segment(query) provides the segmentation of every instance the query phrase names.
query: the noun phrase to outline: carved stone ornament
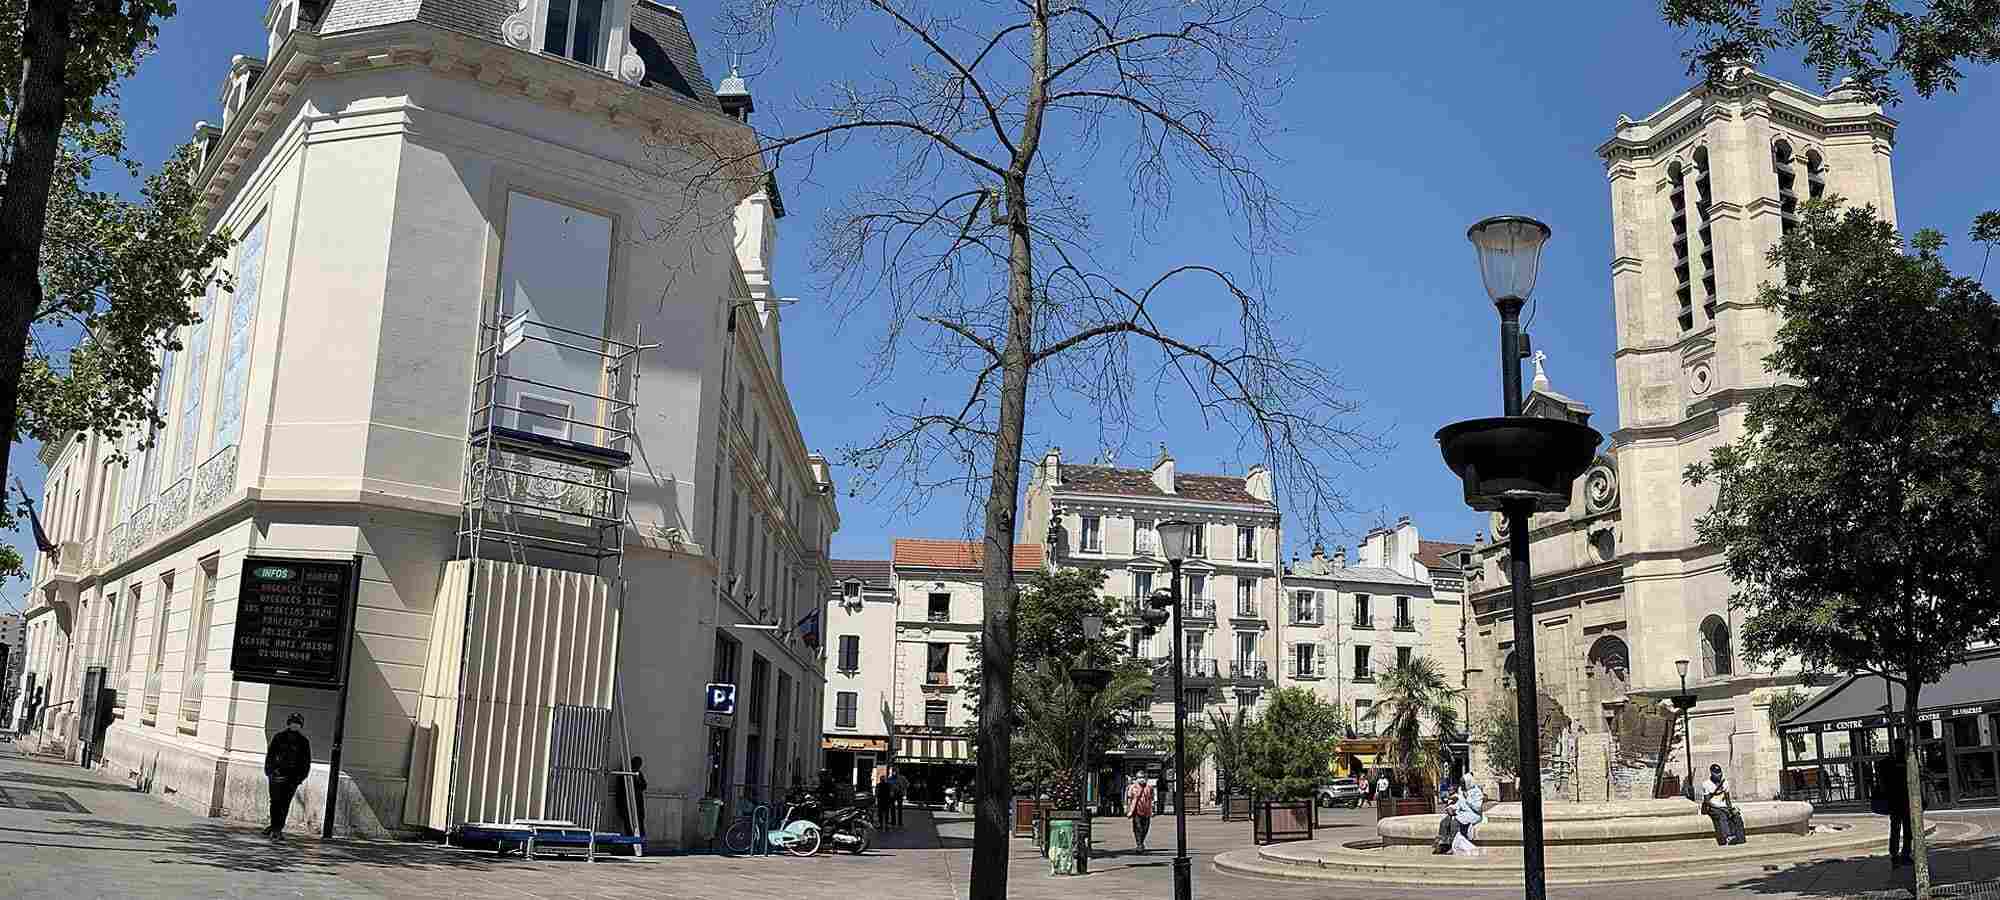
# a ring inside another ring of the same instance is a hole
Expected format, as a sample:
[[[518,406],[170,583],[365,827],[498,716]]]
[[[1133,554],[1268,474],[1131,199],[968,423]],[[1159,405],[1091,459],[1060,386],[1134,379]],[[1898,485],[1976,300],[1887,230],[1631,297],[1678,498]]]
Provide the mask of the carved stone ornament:
[[[619,61],[617,76],[627,84],[638,85],[644,79],[646,72],[645,64],[630,41],[625,40],[622,33],[613,35],[613,46],[623,47],[623,53]]]
[[[1689,388],[1692,394],[1699,396],[1706,394],[1712,385],[1713,377],[1710,365],[1706,361],[1694,365],[1688,371]]]
[[[1585,498],[1590,512],[1600,512],[1616,507],[1618,498],[1618,486],[1616,474],[1610,467],[1600,463],[1589,470],[1585,477]]]
[[[522,49],[531,49],[533,12],[530,8],[530,0],[517,0],[517,11],[503,21],[501,28],[504,39],[509,45]]]

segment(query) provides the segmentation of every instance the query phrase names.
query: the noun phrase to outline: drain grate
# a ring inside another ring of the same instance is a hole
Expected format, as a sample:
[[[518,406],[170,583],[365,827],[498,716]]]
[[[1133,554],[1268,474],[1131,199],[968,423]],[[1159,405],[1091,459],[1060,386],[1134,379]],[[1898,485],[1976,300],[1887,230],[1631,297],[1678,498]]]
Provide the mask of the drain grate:
[[[88,810],[65,792],[9,786],[0,788],[0,808],[83,814],[89,814]]]

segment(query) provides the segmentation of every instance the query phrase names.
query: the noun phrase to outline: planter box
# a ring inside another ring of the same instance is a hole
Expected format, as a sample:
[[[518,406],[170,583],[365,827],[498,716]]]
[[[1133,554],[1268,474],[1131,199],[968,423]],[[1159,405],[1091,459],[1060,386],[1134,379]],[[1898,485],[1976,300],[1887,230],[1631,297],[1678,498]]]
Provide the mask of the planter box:
[[[1288,841],[1311,840],[1314,826],[1315,800],[1260,801],[1253,804],[1253,842],[1258,845]]]
[[[1015,802],[1015,812],[1013,833],[1014,837],[1035,837],[1040,811],[1044,805],[1044,801],[1030,798],[1017,798]]]
[[[1378,820],[1395,816],[1416,815],[1436,815],[1436,800],[1428,796],[1423,797],[1387,798],[1377,799]]]
[[[1252,817],[1253,807],[1252,797],[1244,796],[1232,796],[1224,799],[1222,806],[1221,813],[1223,821],[1246,821]]]
[[[1499,786],[1499,798],[1500,802],[1519,802],[1519,793],[1515,783],[1507,782],[1502,782]]]
[[[1660,777],[1654,798],[1659,799],[1679,797],[1681,793],[1681,776],[1677,774],[1665,774]]]

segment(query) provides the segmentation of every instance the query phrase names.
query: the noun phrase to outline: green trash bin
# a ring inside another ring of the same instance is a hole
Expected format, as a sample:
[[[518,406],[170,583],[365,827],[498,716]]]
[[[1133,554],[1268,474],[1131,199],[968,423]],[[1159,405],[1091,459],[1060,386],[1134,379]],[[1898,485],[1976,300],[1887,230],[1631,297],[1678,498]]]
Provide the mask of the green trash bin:
[[[1051,861],[1051,873],[1058,875],[1077,875],[1077,822],[1073,819],[1049,819],[1048,826],[1048,856]]]
[[[705,798],[698,803],[699,824],[699,837],[703,843],[712,843],[718,834],[720,818],[723,804],[719,799],[711,798]]]

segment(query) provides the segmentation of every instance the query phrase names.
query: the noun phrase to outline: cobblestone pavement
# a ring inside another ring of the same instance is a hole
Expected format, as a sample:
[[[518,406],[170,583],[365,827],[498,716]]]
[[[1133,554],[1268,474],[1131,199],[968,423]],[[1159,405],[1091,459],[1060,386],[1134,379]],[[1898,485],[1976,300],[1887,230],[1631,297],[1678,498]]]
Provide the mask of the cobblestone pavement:
[[[275,847],[250,827],[203,818],[63,762],[28,758],[0,744],[0,897],[69,900],[94,897],[300,897],[663,898],[667,900],[802,900],[956,900],[965,896],[971,825],[963,815],[910,811],[906,830],[884,834],[880,847],[863,856],[740,858],[705,855],[525,861],[413,843],[293,839]],[[1021,899],[1112,900],[1171,897],[1172,819],[1155,820],[1149,854],[1135,854],[1126,822],[1105,822],[1099,832],[1100,855],[1087,878],[1052,878],[1026,841],[1013,841],[1009,895]],[[1895,884],[1883,858],[1877,857],[1800,864],[1721,882],[1684,880],[1550,891],[1559,900],[1686,900],[1693,897],[1832,898]],[[1519,897],[1519,890],[1390,890],[1248,879],[1219,873],[1208,865],[1214,852],[1247,846],[1249,826],[1199,815],[1188,822],[1196,895],[1205,898],[1350,898]],[[2000,841],[1938,850],[1933,857],[1942,881],[2000,877]],[[1372,810],[1328,812],[1323,834],[1368,834]],[[2000,827],[2000,812],[1946,812],[1944,816],[1984,816]]]

